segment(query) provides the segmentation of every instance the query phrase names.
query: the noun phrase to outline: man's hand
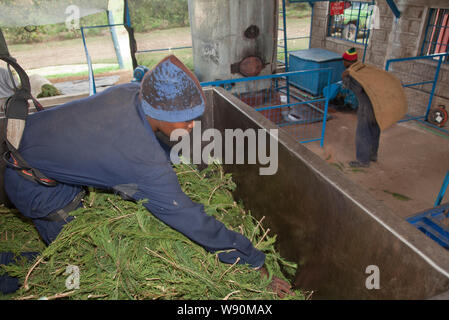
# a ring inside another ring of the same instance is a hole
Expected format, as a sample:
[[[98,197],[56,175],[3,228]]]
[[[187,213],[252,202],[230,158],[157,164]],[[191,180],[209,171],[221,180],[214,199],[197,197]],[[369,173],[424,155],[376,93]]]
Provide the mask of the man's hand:
[[[275,293],[277,293],[278,297],[282,299],[283,298],[288,294],[289,295],[295,295],[294,291],[289,290],[291,289],[291,285],[287,282],[274,276],[273,275],[271,283],[269,284],[268,288],[272,289]],[[262,267],[259,269],[262,277],[264,277],[268,278],[269,274],[266,268]]]

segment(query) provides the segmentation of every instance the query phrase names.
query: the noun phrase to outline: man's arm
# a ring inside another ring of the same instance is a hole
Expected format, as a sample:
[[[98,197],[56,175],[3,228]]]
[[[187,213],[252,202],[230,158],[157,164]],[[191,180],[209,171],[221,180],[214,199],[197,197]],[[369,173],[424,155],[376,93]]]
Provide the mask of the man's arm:
[[[224,224],[205,213],[203,205],[192,202],[182,191],[175,173],[170,165],[162,164],[152,168],[150,173],[146,176],[141,178],[138,184],[138,190],[132,197],[137,200],[148,199],[144,206],[159,219],[171,227],[180,232],[209,251],[214,252],[222,250],[233,250],[229,252],[222,252],[218,254],[220,261],[227,263],[235,263],[239,257],[239,263],[243,264],[247,263],[254,268],[259,268],[264,264],[265,256],[262,252],[256,249],[248,239],[239,233],[227,229]]]
[[[192,202],[181,190],[177,177],[170,165],[162,165],[158,168],[153,167],[151,171],[159,174],[145,177],[138,186],[138,191],[133,197],[137,200],[148,199],[144,206],[158,218],[176,230],[182,233],[193,241],[204,247],[208,251],[213,252],[221,250],[232,250],[228,252],[222,252],[218,254],[220,261],[229,264],[235,263],[239,259],[238,264],[248,264],[253,268],[259,270],[262,277],[268,277],[268,272],[264,266],[265,256],[262,252],[256,249],[248,239],[239,233],[227,229],[224,224],[205,213],[203,205]],[[269,288],[281,298],[287,295],[294,295],[290,284],[283,280],[273,276]]]

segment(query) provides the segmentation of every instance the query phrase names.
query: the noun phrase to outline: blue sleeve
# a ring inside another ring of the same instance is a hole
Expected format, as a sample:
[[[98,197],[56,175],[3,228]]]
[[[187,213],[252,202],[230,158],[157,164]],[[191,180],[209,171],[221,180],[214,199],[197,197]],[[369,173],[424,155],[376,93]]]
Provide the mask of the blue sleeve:
[[[138,185],[138,191],[133,197],[137,200],[148,199],[144,206],[159,219],[174,229],[180,232],[190,239],[203,247],[209,252],[213,252],[221,250],[233,250],[229,252],[222,252],[218,254],[220,261],[227,263],[235,263],[236,259],[240,258],[239,263],[243,264],[247,263],[254,268],[259,268],[264,264],[265,256],[261,251],[257,250],[247,238],[239,233],[227,229],[224,224],[205,213],[203,205],[194,202],[187,196],[182,191],[175,173],[171,166],[161,164],[159,168],[153,166],[150,174],[143,177]]]
[[[16,277],[11,277],[6,273],[0,276],[0,293],[6,294],[10,294],[16,291],[20,288],[19,279]],[[0,265],[6,265],[13,264],[17,261],[15,259],[15,255],[11,252],[0,252]],[[29,261],[34,260],[40,253],[34,252],[24,252],[19,254]]]

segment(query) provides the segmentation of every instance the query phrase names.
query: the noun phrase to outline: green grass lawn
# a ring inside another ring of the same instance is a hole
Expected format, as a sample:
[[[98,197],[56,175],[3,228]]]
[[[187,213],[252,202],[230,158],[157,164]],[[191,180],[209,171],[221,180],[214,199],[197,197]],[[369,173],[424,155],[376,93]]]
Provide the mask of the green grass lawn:
[[[138,64],[146,66],[151,69],[153,67],[161,60],[168,55],[173,54],[185,64],[190,70],[194,70],[192,49],[180,49],[178,50],[162,51],[146,53],[141,53],[137,55]]]
[[[35,69],[48,66],[57,65],[86,64],[86,60],[81,39],[72,39],[70,40],[50,41],[43,43],[9,45],[10,52],[23,64],[26,69]],[[148,49],[174,47],[190,45],[190,27],[181,27],[164,30],[156,30],[146,33],[136,33],[135,36],[139,50]],[[117,63],[111,40],[110,35],[88,36],[88,46],[93,64],[106,63]],[[288,39],[308,35],[310,26],[310,11],[304,10],[291,5],[287,10],[287,25]],[[175,54],[189,69],[194,70],[192,49],[179,49],[137,54],[138,64],[152,67],[169,54]],[[288,40],[288,51],[307,49],[309,44],[309,38]],[[88,71],[82,72],[70,72],[47,76],[51,79],[72,76],[88,76]],[[95,70],[95,74],[104,73],[117,70],[117,68],[110,67]],[[278,48],[278,60],[284,61],[283,48]],[[283,34],[280,32],[280,40]]]
[[[309,4],[307,3],[303,3],[305,4],[296,4],[288,6],[287,5],[286,12],[286,17],[295,19],[307,17],[311,15],[311,8]],[[280,2],[280,7],[282,10],[282,5]]]

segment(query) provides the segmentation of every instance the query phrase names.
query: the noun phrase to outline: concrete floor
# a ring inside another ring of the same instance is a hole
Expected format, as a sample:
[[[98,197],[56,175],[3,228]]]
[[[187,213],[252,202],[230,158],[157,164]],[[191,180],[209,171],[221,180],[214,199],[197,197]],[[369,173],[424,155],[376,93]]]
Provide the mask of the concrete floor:
[[[304,144],[307,148],[315,153],[361,187],[365,189],[375,198],[389,207],[401,217],[407,217],[424,210],[432,208],[441,187],[445,175],[449,168],[449,135],[432,133],[424,124],[413,121],[397,124],[381,133],[378,162],[373,164],[368,168],[354,170],[348,166],[348,162],[355,159],[355,132],[357,121],[355,112],[335,112],[332,119],[327,122],[324,148],[320,148],[319,143],[315,142]],[[449,202],[449,190],[442,202]]]

